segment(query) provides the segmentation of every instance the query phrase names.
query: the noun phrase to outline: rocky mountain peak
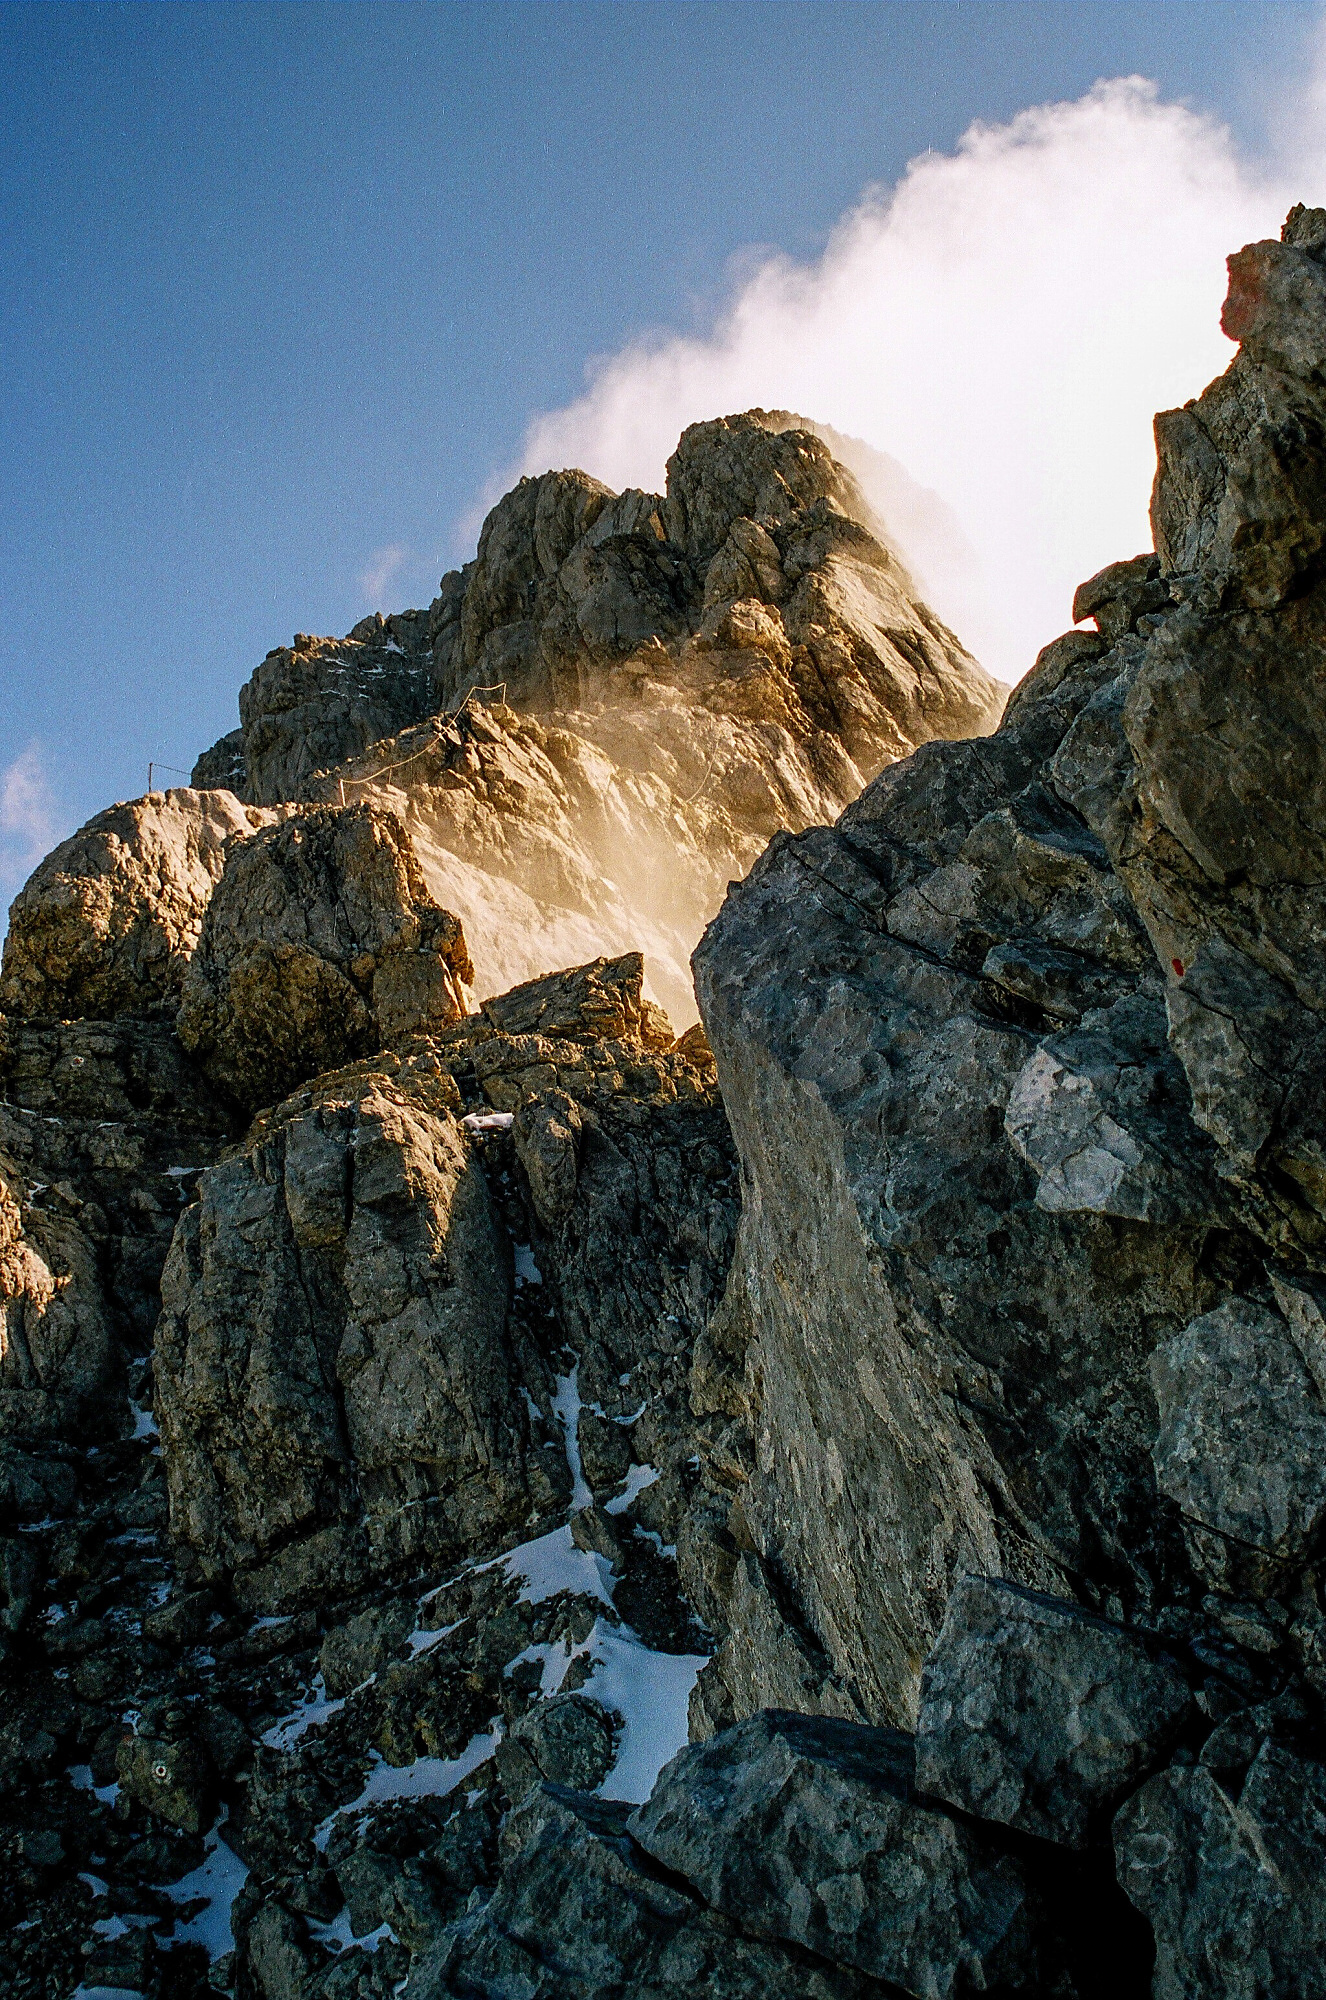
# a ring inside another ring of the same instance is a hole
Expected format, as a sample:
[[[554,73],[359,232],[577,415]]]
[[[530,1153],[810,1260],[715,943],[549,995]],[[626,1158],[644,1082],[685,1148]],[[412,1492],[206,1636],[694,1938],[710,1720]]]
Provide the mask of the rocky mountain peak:
[[[575,470],[520,481],[431,606],[273,650],[240,693],[241,728],[200,759],[194,785],[109,809],[47,858],[17,901],[0,986],[0,1837],[13,1922],[0,1933],[0,1985],[20,1998],[116,1990],[159,2000],[629,2000],[629,1996],[1085,2000],[1315,2000],[1326,1995],[1326,990],[1322,985],[1326,588],[1326,214],[1295,208],[1281,237],[1230,258],[1227,373],[1156,424],[1155,547],[1100,570],[1007,704],[926,606],[830,438],[792,414],[756,410],[688,428],[660,493],[614,493]]]

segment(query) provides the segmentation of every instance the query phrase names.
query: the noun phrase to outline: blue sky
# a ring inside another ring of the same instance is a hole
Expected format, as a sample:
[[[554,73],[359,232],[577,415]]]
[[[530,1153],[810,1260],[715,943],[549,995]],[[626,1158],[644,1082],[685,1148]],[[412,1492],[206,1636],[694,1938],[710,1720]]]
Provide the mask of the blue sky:
[[[0,893],[8,900],[40,848],[111,800],[142,791],[148,757],[181,766],[236,720],[236,690],[268,648],[301,629],[341,633],[368,608],[428,602],[441,572],[471,551],[476,505],[524,454],[530,421],[581,396],[587,364],[661,328],[704,336],[734,290],[772,249],[812,263],[868,184],[891,184],[918,152],[950,153],[972,120],[1006,121],[1027,106],[1078,98],[1099,78],[1136,74],[1230,125],[1239,158],[1254,161],[1282,145],[1285,98],[1308,65],[1318,9],[1290,4],[905,4],[905,0],[609,0],[391,0],[346,4],[0,3],[0,835]]]

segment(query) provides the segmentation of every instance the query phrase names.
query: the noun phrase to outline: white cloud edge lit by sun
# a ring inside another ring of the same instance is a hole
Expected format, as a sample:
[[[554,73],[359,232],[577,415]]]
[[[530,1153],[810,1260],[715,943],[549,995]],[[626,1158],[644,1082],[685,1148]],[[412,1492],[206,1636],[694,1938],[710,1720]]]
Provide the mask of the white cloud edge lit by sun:
[[[1306,76],[1295,114],[1293,155],[1262,164],[1245,157],[1217,118],[1163,98],[1155,84],[1138,76],[1099,82],[1078,100],[1029,108],[1003,124],[973,123],[952,152],[917,157],[892,187],[869,189],[837,225],[821,257],[807,264],[774,253],[746,265],[724,310],[704,337],[656,331],[589,365],[583,395],[530,421],[519,461],[484,496],[488,505],[521,473],[577,465],[615,486],[661,487],[666,459],[686,423],[759,405],[797,410],[890,454],[950,509],[959,529],[949,545],[908,550],[937,609],[1002,679],[1019,679],[1042,645],[1068,624],[1073,587],[1105,563],[1148,547],[1153,413],[1194,397],[1233,355],[1218,325],[1228,252],[1277,230],[1290,203],[1322,196],[1326,95],[1320,65]]]
[[[396,578],[406,561],[409,551],[404,545],[392,543],[376,549],[370,554],[358,576],[357,581],[362,601],[375,610],[383,609],[385,593],[390,583]]]
[[[0,772],[0,936],[4,931],[9,903],[37,862],[69,831],[48,775],[43,747],[35,737]]]

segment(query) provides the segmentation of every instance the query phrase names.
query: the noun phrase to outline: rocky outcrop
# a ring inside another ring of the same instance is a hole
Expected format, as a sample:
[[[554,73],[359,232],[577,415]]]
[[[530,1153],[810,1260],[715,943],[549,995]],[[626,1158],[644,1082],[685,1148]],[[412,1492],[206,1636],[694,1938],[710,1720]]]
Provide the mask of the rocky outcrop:
[[[182,1217],[162,1282],[164,1309],[157,1333],[157,1395],[175,1530],[203,1574],[265,1613],[288,1611],[342,1592],[353,1580],[417,1570],[502,1545],[570,1498],[552,1410],[558,1373],[579,1384],[573,1445],[590,1494],[611,1502],[635,1463],[654,1473],[648,1520],[674,1533],[687,1499],[694,1448],[685,1397],[693,1345],[726,1280],[735,1208],[732,1164],[710,1070],[678,1052],[643,992],[639,955],[615,965],[602,961],[500,998],[409,1056],[391,1054],[326,1075],[257,1121],[239,1150],[201,1178],[197,1204]]]
[[[0,1166],[0,1435],[41,1436],[77,1428],[110,1389],[114,1366],[114,1349],[99,1285],[95,1248],[60,1198],[45,1206],[6,1162]]]
[[[3,1022],[0,1054],[0,1182],[4,1183],[5,1246],[0,1273],[0,1434],[18,1438],[105,1437],[130,1421],[124,1395],[136,1361],[149,1351],[160,1302],[156,1284],[182,1204],[227,1137],[228,1115],[191,1069],[165,1023],[120,1017],[112,1021]]]
[[[207,1173],[177,1233],[163,1278],[163,1311],[156,1338],[158,1406],[175,1532],[207,1578],[227,1579],[247,1607],[274,1614],[337,1592],[371,1573],[494,1545],[548,1508],[556,1497],[531,1442],[505,1335],[511,1259],[482,1174],[456,1120],[460,1098],[435,1059],[423,1057],[334,1074],[261,1120],[240,1154]]]
[[[1155,1928],[1157,1995],[1298,1992],[1319,1947],[1301,1927],[1259,1942],[1322,1869],[1321,1825],[1299,1806],[1322,1769],[1319,1564],[1326,1387],[1319,1170],[1322,1005],[1310,932],[1319,882],[1323,711],[1312,636],[1326,609],[1320,559],[1326,483],[1326,379],[1319,356],[1326,211],[1294,211],[1282,238],[1234,257],[1224,325],[1242,344],[1230,370],[1188,409],[1157,419],[1156,554],[1114,565],[1079,591],[1074,614],[1096,623],[1047,647],[988,741],[927,746],[881,775],[831,828],[778,837],[708,931],[694,960],[701,1006],[741,1155],[746,1197],[718,1380],[734,1423],[705,1469],[706,1499],[682,1570],[725,1640],[704,1682],[705,1715],[742,1717],[768,1699],[752,1655],[750,1574],[764,1575],[802,1641],[804,1706],[917,1728],[920,1782],[961,1809],[1095,1855],[1115,1808],[1120,1882]],[[712,1358],[694,1393],[714,1401]]]
[[[227,840],[247,837],[273,816],[240,804],[229,792],[178,789],[108,808],[58,847],[41,863],[12,905],[0,976],[0,1007],[16,1015],[106,1018],[173,1006],[214,888],[222,873]]]
[[[1077,593],[1078,629],[1046,648],[993,737],[921,741],[977,725],[981,681],[919,603],[846,473],[795,419],[755,412],[686,433],[662,496],[609,494],[579,473],[523,482],[488,518],[477,559],[430,609],[271,657],[244,695],[244,728],[199,763],[255,797],[172,945],[110,952],[116,1018],[6,1023],[0,1115],[0,1851],[13,1920],[0,1934],[0,1985],[19,1996],[112,1986],[172,2000],[645,1995],[1012,1996],[1323,2000],[1326,1341],[1316,967],[1321,729],[1315,620],[1326,614],[1326,213],[1294,211],[1282,239],[1234,258],[1226,320],[1240,355],[1196,404],[1159,420],[1154,552],[1110,566]],[[677,1038],[659,1002],[703,911],[773,834],[695,956],[705,1022]],[[156,1351],[156,1444],[138,1357],[171,1224]],[[151,800],[117,881],[130,936]],[[217,791],[170,794],[172,813],[229,813]],[[484,1000],[464,1012],[465,940],[465,917]],[[75,898],[72,931],[99,965],[96,926]],[[673,959],[652,987],[641,940]]]
[[[495,993],[556,966],[644,947],[656,997],[680,1023],[695,1018],[687,956],[729,879],[746,871],[773,832],[833,817],[883,765],[935,735],[970,735],[995,721],[1003,694],[924,605],[851,475],[794,416],[756,411],[688,429],[669,465],[666,494],[612,493],[580,471],[523,480],[487,516],[474,562],[446,577],[430,610],[365,620],[342,642],[300,636],[266,660],[241,693],[242,726],[199,761],[197,782],[241,782],[254,802],[375,800],[405,814],[433,894],[464,921],[482,993]]]
[[[384,619],[379,613],[360,621],[344,639],[333,640],[300,633],[290,647],[273,648],[240,692],[241,727],[221,739],[197,761],[190,781],[196,786],[226,785],[260,805],[300,798],[310,773],[339,763],[433,712],[438,707],[426,612],[407,612]]]
[[[247,1111],[275,1102],[302,1081],[420,1031],[440,1029],[466,1012],[462,985],[474,976],[459,921],[429,895],[407,836],[391,814],[364,805],[303,811],[233,849],[207,911],[183,987],[177,1023],[180,1039],[220,1089]]]
[[[740,1522],[869,1718],[909,1722],[952,1581],[965,1570],[1008,1578],[1141,1624],[1191,1615],[1207,1590],[1293,1596],[1318,1544],[1317,1439],[1326,1408],[1307,1359],[1318,1320],[1312,958],[1304,929],[1318,874],[1321,703],[1304,647],[1325,605],[1311,524],[1326,443],[1322,384],[1288,320],[1319,283],[1326,225],[1298,215],[1284,240],[1233,259],[1227,326],[1249,334],[1230,370],[1184,413],[1158,419],[1157,556],[1113,566],[1078,596],[1099,627],[1047,647],[989,740],[927,747],[879,777],[833,828],[779,839],[729,900],[696,955],[697,987],[749,1184],[737,1283],[749,1314]]]

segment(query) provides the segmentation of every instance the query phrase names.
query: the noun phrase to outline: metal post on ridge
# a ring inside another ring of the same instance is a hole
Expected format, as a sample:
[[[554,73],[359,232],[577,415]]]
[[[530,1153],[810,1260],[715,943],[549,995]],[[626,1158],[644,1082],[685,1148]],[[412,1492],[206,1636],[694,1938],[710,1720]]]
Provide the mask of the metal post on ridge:
[[[150,795],[153,788],[153,773],[156,768],[164,769],[174,774],[189,777],[191,773],[179,767],[174,767],[159,760],[149,760],[148,768],[147,791]]]

